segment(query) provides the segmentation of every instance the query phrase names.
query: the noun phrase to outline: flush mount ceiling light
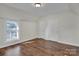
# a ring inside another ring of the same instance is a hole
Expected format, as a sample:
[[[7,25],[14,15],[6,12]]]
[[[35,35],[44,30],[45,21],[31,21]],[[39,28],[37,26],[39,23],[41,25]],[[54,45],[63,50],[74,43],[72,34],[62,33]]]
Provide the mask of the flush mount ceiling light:
[[[41,3],[35,3],[35,5],[34,3],[35,7],[41,7]]]
[[[44,4],[40,3],[34,3],[33,6],[37,8],[42,7],[43,7]]]

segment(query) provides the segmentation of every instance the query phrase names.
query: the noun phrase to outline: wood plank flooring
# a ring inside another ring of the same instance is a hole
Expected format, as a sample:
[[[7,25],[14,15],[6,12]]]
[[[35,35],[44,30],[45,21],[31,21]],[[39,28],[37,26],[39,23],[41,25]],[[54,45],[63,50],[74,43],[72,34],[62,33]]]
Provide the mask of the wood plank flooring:
[[[79,56],[79,47],[74,46],[60,43],[53,41],[47,40],[40,38],[35,38],[37,39],[33,39],[19,44],[15,45],[0,49],[0,52],[2,49],[2,53],[0,53],[0,55],[5,56]]]

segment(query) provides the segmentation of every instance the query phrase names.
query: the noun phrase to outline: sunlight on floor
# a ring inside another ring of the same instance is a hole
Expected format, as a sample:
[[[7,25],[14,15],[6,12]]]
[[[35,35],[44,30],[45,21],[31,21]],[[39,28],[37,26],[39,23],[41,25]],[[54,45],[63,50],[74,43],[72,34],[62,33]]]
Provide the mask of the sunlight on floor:
[[[12,48],[8,49],[5,53],[5,56],[16,56],[20,55],[20,46],[19,46]]]

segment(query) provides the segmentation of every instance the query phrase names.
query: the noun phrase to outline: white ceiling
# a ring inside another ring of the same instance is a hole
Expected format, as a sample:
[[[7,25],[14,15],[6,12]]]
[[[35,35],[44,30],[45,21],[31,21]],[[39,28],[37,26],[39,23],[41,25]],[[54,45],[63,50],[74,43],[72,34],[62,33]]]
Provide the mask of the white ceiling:
[[[45,7],[36,8],[31,4],[33,3],[3,3],[5,4],[0,4],[1,5],[2,5],[6,6],[2,9],[2,8],[1,6],[0,9],[1,7],[0,11],[1,9],[3,10],[5,11],[2,12],[6,13],[6,10],[4,10],[5,8],[6,7],[11,7],[11,10],[12,10],[14,10],[12,9],[17,10],[15,13],[15,11],[14,12],[12,11],[13,13],[14,15],[14,13],[17,14],[17,15],[20,14],[18,18],[22,19],[26,19],[30,20],[28,19],[33,20],[33,19],[36,20],[39,18],[43,18],[41,17],[47,16],[53,14],[53,15],[59,13],[59,14],[64,12],[69,11],[73,12],[75,14],[79,15],[79,3],[71,3],[73,4],[69,3],[71,4],[67,3],[47,3],[43,6]],[[13,17],[18,17],[15,15],[11,16]],[[11,14],[11,11],[8,13],[7,11],[8,15],[10,12]],[[9,9],[7,9],[8,12]],[[10,17],[11,15],[12,14],[9,15]],[[20,12],[16,12],[18,11],[19,11]],[[22,12],[24,13],[21,13]],[[7,16],[6,15],[6,17],[7,17]]]
[[[15,8],[19,9],[20,10],[24,11],[28,14],[35,16],[45,16],[51,14],[53,14],[66,11],[67,9],[68,11],[68,4],[64,3],[46,3],[44,7],[36,8],[31,4],[33,3],[6,3],[5,5]]]
[[[68,5],[70,6],[69,7],[71,11],[77,15],[79,15],[79,3],[73,3]]]

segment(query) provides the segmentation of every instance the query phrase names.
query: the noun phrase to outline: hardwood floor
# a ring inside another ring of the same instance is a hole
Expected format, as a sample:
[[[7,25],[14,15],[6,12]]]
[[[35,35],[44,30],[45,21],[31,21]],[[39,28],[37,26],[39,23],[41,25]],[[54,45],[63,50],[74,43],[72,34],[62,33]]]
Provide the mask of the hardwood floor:
[[[41,38],[35,38],[37,39],[33,39],[26,42],[24,42],[20,44],[15,45],[4,48],[3,49],[2,53],[0,53],[0,55],[7,56],[67,56],[65,55],[70,56],[79,56],[79,47],[69,45],[60,43],[53,41],[45,40]],[[0,51],[1,51],[1,50],[0,49]]]

